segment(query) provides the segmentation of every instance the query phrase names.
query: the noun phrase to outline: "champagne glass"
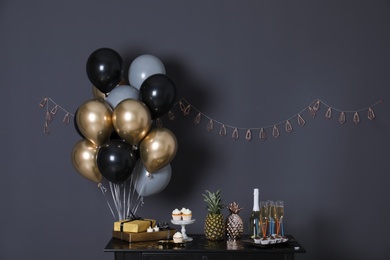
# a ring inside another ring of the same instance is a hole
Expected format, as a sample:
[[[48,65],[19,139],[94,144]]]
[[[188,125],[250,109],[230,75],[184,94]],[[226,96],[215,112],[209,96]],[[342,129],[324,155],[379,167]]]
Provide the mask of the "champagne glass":
[[[276,204],[276,209],[275,213],[277,226],[276,227],[276,235],[279,236],[280,229],[282,221],[283,221],[284,215],[284,202],[282,201],[277,201]]]
[[[267,235],[267,228],[269,215],[268,210],[267,202],[265,201],[261,201],[260,204],[260,221],[262,233],[263,238],[265,238]]]
[[[272,234],[274,234],[275,224],[275,214],[276,210],[275,206],[275,202],[271,200],[268,200],[267,203],[269,218],[268,216],[269,229],[268,233],[271,237]]]

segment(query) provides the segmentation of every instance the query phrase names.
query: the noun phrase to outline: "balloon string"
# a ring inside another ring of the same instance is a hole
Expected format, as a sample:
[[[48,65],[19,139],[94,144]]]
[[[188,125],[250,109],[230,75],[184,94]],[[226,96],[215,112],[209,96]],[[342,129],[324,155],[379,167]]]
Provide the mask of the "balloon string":
[[[123,216],[126,217],[126,187],[125,183],[122,184],[123,188]]]
[[[133,214],[137,214],[136,213],[140,204],[142,205],[143,203],[143,197],[139,197],[141,198],[139,199],[137,204],[134,210],[133,209]]]
[[[133,200],[134,200],[136,189],[135,187],[137,187],[139,179],[136,177],[134,181],[134,188],[132,192],[132,196]],[[137,205],[134,205],[132,209],[132,213],[135,214],[136,212]],[[135,203],[137,203],[138,197],[136,200],[135,198]],[[142,189],[141,191],[138,193],[142,193]]]
[[[107,198],[105,192],[106,194],[107,189],[100,183],[99,182],[98,186],[100,189],[103,195],[110,210],[112,214],[114,219],[116,219],[115,215],[111,206]]]
[[[136,206],[133,211],[134,215],[137,212],[138,208],[141,203],[143,204],[143,197],[139,194],[142,194],[145,187],[146,186],[146,182],[144,182],[144,184],[142,186],[141,190],[138,194],[136,201],[137,205],[136,203]]]
[[[120,220],[123,220],[124,219],[122,215],[122,206],[120,192],[120,188],[119,184],[114,184],[115,188],[115,191],[116,199],[118,203],[118,214],[120,218]]]
[[[113,183],[111,182],[109,182],[111,193],[112,197],[116,210],[118,214],[118,220],[121,220],[120,215],[119,217],[118,203],[117,199],[115,195],[115,187]]]
[[[132,188],[133,178],[134,174],[131,174],[131,177],[129,183],[128,195],[127,204],[127,212],[126,216],[129,216],[130,213],[131,201],[132,196],[131,195]]]

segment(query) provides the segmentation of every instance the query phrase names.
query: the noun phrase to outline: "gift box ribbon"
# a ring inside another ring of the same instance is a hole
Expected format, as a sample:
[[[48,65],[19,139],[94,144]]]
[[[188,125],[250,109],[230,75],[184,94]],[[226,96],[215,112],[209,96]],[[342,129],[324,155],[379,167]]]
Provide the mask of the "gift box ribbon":
[[[125,223],[127,223],[137,220],[144,220],[144,218],[137,216],[132,213],[131,214],[131,215],[127,217],[127,219],[121,222],[120,227],[120,232],[123,232],[123,227]],[[150,220],[149,219],[150,223],[150,226],[152,226],[153,222]]]

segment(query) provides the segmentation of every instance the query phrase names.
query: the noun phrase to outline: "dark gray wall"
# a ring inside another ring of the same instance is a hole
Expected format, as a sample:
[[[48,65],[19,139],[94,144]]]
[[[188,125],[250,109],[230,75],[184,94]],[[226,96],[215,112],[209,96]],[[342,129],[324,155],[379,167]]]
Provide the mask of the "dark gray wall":
[[[193,124],[194,110],[189,117],[183,117],[175,106],[176,121],[164,120],[165,126],[175,132],[179,145],[178,154],[172,163],[173,175],[168,187],[161,193],[145,198],[145,204],[137,213],[161,220],[169,220],[172,208],[185,206],[191,208],[197,221],[187,229],[189,233],[202,233],[206,212],[201,194],[206,190],[222,189],[224,203],[235,201],[245,208],[240,215],[247,221],[252,207],[252,191],[255,186],[260,188],[261,199],[280,199],[285,201],[286,213],[285,230],[296,237],[307,249],[307,254],[296,259],[385,259],[387,254],[389,226],[388,177],[390,74],[390,1],[119,1],[25,1],[3,0],[0,4],[0,73],[2,93],[1,162],[0,259],[112,259],[113,255],[102,252],[110,237],[113,220],[103,196],[95,184],[81,177],[72,166],[70,156],[74,144],[80,139],[72,124],[65,126],[61,122],[63,114],[57,115],[51,125],[51,135],[43,135],[44,111],[37,106],[43,97],[49,96],[72,113],[86,100],[92,98],[91,85],[86,75],[85,66],[88,57],[96,48],[109,47],[121,53],[127,69],[135,57],[147,53],[156,55],[164,62],[168,75],[173,78],[178,88],[178,97],[184,98],[205,114],[223,123],[244,128],[266,126],[281,122],[303,109],[315,99],[320,98],[330,105],[343,110],[354,110],[367,107],[383,98],[383,103],[374,107],[377,118],[371,122],[362,114],[362,122],[355,126],[349,113],[346,124],[340,126],[336,117],[326,121],[324,106],[312,120],[304,113],[307,124],[302,128],[295,125],[292,134],[285,133],[282,125],[280,137],[260,142],[255,131],[254,140],[247,142],[242,130],[239,140],[231,140],[231,128],[226,138],[218,135],[219,126],[212,132],[205,131],[206,120],[197,126]]]

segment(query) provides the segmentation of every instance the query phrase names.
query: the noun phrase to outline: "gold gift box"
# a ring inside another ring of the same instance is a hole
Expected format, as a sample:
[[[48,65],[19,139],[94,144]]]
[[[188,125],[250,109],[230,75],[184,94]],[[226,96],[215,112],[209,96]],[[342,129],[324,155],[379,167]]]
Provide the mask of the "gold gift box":
[[[165,230],[161,230],[156,232],[147,232],[135,233],[127,232],[113,231],[113,237],[130,243],[135,242],[140,242],[158,240],[163,240],[161,239],[167,240],[172,239],[176,231],[175,229],[169,229]]]
[[[123,220],[115,222],[114,223],[114,231],[126,232],[130,232],[137,233],[144,232],[150,227],[154,227],[156,223],[156,220],[150,219],[144,219],[140,220]]]

